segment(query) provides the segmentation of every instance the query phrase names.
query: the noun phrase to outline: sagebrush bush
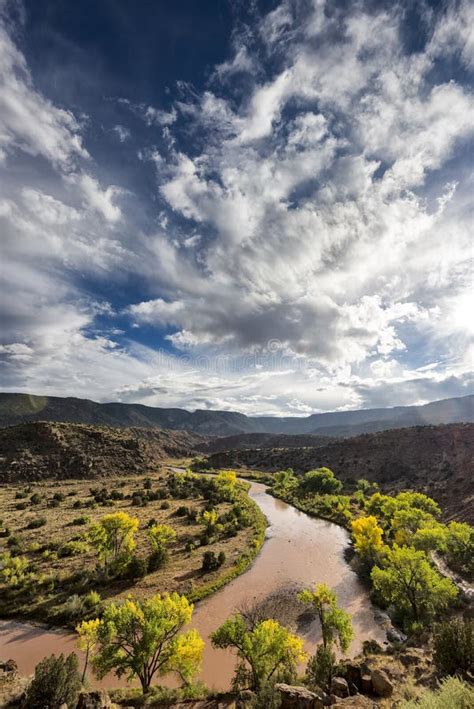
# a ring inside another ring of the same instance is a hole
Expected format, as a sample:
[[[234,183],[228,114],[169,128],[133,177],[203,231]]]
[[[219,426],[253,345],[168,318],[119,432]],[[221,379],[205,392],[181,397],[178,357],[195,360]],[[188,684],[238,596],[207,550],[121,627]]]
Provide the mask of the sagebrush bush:
[[[405,702],[399,705],[400,709],[472,709],[474,706],[474,688],[470,685],[456,677],[451,677],[442,681],[438,689],[433,691],[427,691],[422,695],[420,699]]]

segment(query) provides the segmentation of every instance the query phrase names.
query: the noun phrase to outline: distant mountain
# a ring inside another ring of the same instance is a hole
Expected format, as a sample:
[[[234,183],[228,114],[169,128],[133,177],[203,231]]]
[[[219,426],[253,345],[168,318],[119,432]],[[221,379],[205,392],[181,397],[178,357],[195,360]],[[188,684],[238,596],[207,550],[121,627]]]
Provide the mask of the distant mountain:
[[[114,428],[84,424],[48,422],[30,422],[0,429],[0,483],[36,481],[47,479],[90,479],[121,475],[143,474],[157,469],[164,460],[191,456],[196,453],[196,447],[203,439],[192,433],[181,431],[168,431],[146,428]]]
[[[109,403],[102,404],[86,399],[39,396],[14,393],[0,393],[0,426],[40,420],[103,425],[115,427],[154,427],[192,431],[203,435],[224,436],[246,433],[309,434],[338,437],[416,425],[463,422],[474,422],[474,395],[464,397],[447,399],[419,406],[371,409],[315,414],[305,417],[249,417],[236,412],[208,410],[198,410],[191,412],[183,409],[151,407],[139,404]]]
[[[303,472],[327,465],[342,480],[356,480],[362,478],[378,482],[384,490],[392,492],[408,488],[424,492],[440,503],[447,518],[462,519],[474,524],[474,424],[468,423],[396,429],[344,439],[337,439],[323,446],[296,448],[266,448],[233,450],[211,454],[206,461],[209,467],[219,468],[250,469],[273,472],[291,467],[296,472]]]

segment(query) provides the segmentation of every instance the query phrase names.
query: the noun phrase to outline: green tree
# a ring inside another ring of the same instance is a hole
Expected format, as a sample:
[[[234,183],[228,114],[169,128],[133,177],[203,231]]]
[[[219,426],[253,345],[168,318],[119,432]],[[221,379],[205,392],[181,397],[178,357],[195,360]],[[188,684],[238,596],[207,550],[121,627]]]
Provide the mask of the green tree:
[[[315,653],[308,662],[306,673],[306,678],[309,684],[324,688],[329,689],[336,665],[336,657],[334,653],[330,648],[322,644],[318,645]]]
[[[345,611],[338,607],[336,594],[325,584],[318,584],[313,591],[309,589],[304,590],[298,594],[298,598],[301,602],[311,606],[315,611],[320,621],[322,633],[323,647],[331,649],[334,642],[338,644],[343,652],[347,651],[354,636],[352,625],[351,616]]]
[[[65,659],[63,654],[58,656],[52,655],[44,659],[36,666],[33,679],[28,688],[26,695],[25,706],[29,709],[57,709],[64,704],[71,708],[76,706],[77,700],[81,686],[81,679],[79,673],[77,656],[73,652]]]
[[[190,622],[194,606],[189,603],[186,597],[174,593],[159,595],[143,600],[127,599],[119,604],[112,603],[106,607],[97,632],[97,650],[92,662],[96,674],[100,679],[113,670],[118,677],[125,675],[130,679],[138,677],[144,693],[148,693],[155,674],[161,676],[171,672],[177,673],[185,684],[199,671],[204,643],[196,629],[180,634],[182,627]]]
[[[291,495],[298,487],[299,483],[298,478],[294,475],[293,470],[289,469],[287,470],[278,472],[274,474],[273,479],[272,488],[275,492],[277,494]]]
[[[103,563],[106,571],[109,569],[110,565],[123,567],[129,560],[132,552],[136,545],[134,536],[139,526],[139,519],[130,517],[126,512],[119,512],[106,515],[98,522],[91,525],[87,536],[89,541],[96,550],[99,558]]]
[[[371,576],[374,587],[381,595],[386,603],[392,603],[411,620],[418,621],[431,618],[436,614],[446,609],[457,596],[457,590],[451,580],[441,577],[431,566],[424,552],[418,551],[411,547],[399,547],[396,543],[392,549],[388,549],[384,557],[383,568],[377,565],[372,569]]]
[[[474,575],[474,528],[465,523],[456,522],[452,522],[447,526],[446,543],[446,547],[448,562],[453,567],[462,571],[470,576]]]
[[[342,489],[342,482],[337,479],[332,471],[325,467],[306,472],[303,479],[303,488],[309,492],[312,492],[320,494],[338,494]]]
[[[263,620],[257,623],[253,627],[249,627],[242,615],[236,615],[224,621],[226,622],[212,634],[211,638],[213,646],[219,648],[235,648],[240,661],[236,671],[234,682],[235,688],[247,688],[257,692],[266,684],[272,680],[282,676],[286,679],[295,676],[297,665],[305,659],[305,654],[303,650],[303,641],[273,619]]]
[[[443,623],[437,624],[434,629],[433,638],[434,648],[433,659],[438,672],[443,675],[459,675],[466,678],[474,676],[474,619],[467,619],[455,618]]]

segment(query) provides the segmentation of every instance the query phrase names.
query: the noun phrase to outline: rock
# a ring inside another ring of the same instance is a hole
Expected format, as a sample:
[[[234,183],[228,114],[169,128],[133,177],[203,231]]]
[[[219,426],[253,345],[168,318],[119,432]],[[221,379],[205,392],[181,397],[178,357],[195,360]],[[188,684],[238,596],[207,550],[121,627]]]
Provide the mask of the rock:
[[[370,673],[366,673],[361,675],[360,690],[363,694],[371,694],[373,690],[371,674]]]
[[[15,674],[15,676],[18,672],[18,668],[17,663],[12,659],[11,659],[4,661],[0,660],[0,671],[6,673],[11,674]]]
[[[374,693],[381,697],[388,697],[392,695],[394,687],[392,683],[384,670],[380,669],[374,669],[371,673],[371,679]]]
[[[360,664],[353,662],[348,661],[343,664],[344,671],[343,673],[349,685],[349,686],[354,685],[360,691],[362,673]]]
[[[77,709],[112,709],[117,706],[114,704],[105,690],[95,690],[97,691],[86,692],[82,692],[79,696],[77,705]]]
[[[348,683],[345,678],[337,676],[332,678],[331,685],[331,693],[338,697],[343,698],[347,697],[350,695]]]
[[[403,667],[408,667],[412,665],[417,665],[420,663],[420,659],[418,655],[414,653],[406,652],[398,655],[399,661],[405,666]]]
[[[405,643],[407,640],[407,636],[393,626],[392,626],[386,631],[388,641],[394,643]]]
[[[318,694],[312,692],[305,687],[301,686],[294,686],[281,683],[275,685],[276,690],[281,694],[281,709],[323,709],[323,704],[321,698]]]

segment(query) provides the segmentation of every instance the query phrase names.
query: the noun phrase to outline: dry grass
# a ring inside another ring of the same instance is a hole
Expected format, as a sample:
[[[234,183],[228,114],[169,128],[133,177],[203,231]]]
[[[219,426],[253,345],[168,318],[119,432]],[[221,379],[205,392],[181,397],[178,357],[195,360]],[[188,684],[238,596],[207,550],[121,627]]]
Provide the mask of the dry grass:
[[[31,485],[5,485],[0,487],[0,516],[11,535],[0,539],[0,551],[7,551],[12,538],[18,538],[22,556],[26,556],[38,578],[52,578],[56,580],[54,587],[43,582],[34,594],[22,594],[0,586],[0,604],[3,616],[29,617],[53,622],[74,623],[78,617],[67,618],[67,608],[71,607],[71,597],[81,596],[91,590],[97,590],[103,599],[119,598],[131,593],[139,597],[151,596],[156,593],[178,591],[196,599],[215,589],[244,569],[251,549],[256,550],[263,540],[261,513],[242,487],[238,494],[249,508],[256,523],[238,531],[236,536],[218,539],[191,552],[185,549],[190,541],[197,545],[204,529],[203,524],[176,515],[177,509],[183,505],[201,514],[206,501],[202,499],[174,499],[170,497],[150,502],[144,507],[132,506],[130,497],[134,491],[143,489],[145,476],[127,478],[109,478],[105,481],[83,481],[44,482]],[[176,531],[177,539],[169,548],[169,560],[166,566],[135,582],[128,580],[112,580],[96,585],[93,581],[97,558],[92,549],[78,556],[59,558],[54,549],[67,542],[83,538],[89,523],[96,521],[109,512],[124,511],[140,520],[140,526],[136,538],[136,555],[143,558],[149,556],[150,548],[145,533],[147,524],[152,518],[159,524],[168,524]],[[118,490],[129,499],[114,501],[112,507],[95,503],[89,490],[106,485],[108,490]],[[226,553],[226,561],[219,570],[204,574],[201,570],[202,554],[207,550]],[[153,491],[159,490],[166,496],[166,472],[149,476]],[[60,491],[65,497],[57,507],[50,507],[53,496]],[[215,508],[219,514],[229,511],[232,505],[226,502],[217,504]],[[90,572],[84,583],[69,581],[83,571]],[[35,529],[28,528],[31,522],[40,518],[47,520],[45,525]],[[30,499],[35,492],[41,496],[40,504],[32,505]],[[88,518],[87,525],[79,525],[74,521],[83,516]],[[24,511],[16,507],[24,502],[28,504]],[[18,493],[27,497],[18,499]]]

